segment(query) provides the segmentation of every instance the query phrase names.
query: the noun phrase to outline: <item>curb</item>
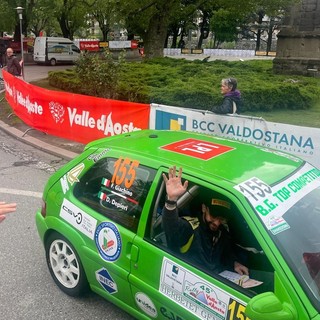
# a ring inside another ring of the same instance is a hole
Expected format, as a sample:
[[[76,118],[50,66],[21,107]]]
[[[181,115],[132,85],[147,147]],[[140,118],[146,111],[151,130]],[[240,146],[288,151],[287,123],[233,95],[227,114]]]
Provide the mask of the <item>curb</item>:
[[[80,154],[74,152],[51,145],[45,142],[30,136],[24,136],[22,132],[16,128],[12,127],[0,120],[0,129],[12,136],[18,140],[24,143],[26,143],[40,150],[62,158],[66,160],[71,160]]]

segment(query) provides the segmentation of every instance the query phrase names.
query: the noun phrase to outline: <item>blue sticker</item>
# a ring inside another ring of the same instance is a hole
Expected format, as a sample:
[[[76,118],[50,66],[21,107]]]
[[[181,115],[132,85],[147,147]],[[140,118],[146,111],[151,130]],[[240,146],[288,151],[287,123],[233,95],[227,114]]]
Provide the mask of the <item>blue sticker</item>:
[[[118,292],[117,288],[117,284],[116,284],[111,276],[108,271],[104,268],[100,269],[101,270],[96,271],[96,278],[97,280],[103,288],[111,294]]]

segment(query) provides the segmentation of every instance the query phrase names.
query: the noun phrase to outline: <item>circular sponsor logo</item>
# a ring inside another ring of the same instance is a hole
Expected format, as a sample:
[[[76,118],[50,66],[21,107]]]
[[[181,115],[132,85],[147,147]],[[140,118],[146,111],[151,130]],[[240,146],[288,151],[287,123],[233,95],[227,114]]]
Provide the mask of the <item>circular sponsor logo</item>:
[[[120,256],[122,244],[120,234],[117,228],[113,223],[107,222],[102,222],[97,228],[95,232],[95,242],[101,257],[105,260],[111,262],[117,260]]]
[[[135,299],[138,306],[138,307],[148,315],[154,318],[158,317],[157,316],[157,310],[154,304],[151,300],[146,294],[139,292],[135,294]]]

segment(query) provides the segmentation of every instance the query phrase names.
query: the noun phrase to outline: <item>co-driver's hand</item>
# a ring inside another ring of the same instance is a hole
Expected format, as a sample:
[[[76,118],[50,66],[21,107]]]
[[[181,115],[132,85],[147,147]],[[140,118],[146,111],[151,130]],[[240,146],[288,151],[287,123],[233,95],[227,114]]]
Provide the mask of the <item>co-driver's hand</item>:
[[[163,178],[166,185],[166,191],[168,199],[169,200],[173,201],[177,201],[178,198],[186,192],[188,185],[188,181],[186,181],[182,184],[181,180],[182,172],[182,168],[180,167],[177,177],[176,166],[173,167],[169,168],[168,177],[163,172]]]
[[[249,275],[249,269],[247,267],[236,261],[234,263],[234,269],[238,274],[243,275]]]

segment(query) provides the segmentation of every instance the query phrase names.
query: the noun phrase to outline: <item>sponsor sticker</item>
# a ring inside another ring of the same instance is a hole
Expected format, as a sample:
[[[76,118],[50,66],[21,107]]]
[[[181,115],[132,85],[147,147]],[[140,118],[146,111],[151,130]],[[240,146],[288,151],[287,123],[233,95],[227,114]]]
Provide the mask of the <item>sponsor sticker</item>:
[[[92,217],[76,206],[68,200],[64,199],[60,209],[60,217],[69,223],[75,228],[93,240],[94,236],[94,232],[96,228],[97,222],[97,220]]]
[[[239,319],[245,319],[244,311],[246,304],[240,300],[200,277],[174,262],[164,257],[162,263],[159,291],[165,296],[179,305],[200,319],[224,320]],[[237,317],[233,316],[237,313]]]
[[[150,298],[145,294],[141,292],[139,292],[135,294],[135,300],[138,307],[148,315],[154,318],[158,317],[157,316],[157,310],[154,304]]]
[[[320,187],[320,170],[307,163],[292,175],[286,179],[275,185],[271,186],[258,178],[253,177],[235,186],[234,188],[243,194],[247,199],[268,229],[274,234],[287,230],[290,227],[282,217],[286,211],[287,211],[306,195],[316,188]]]
[[[103,268],[101,269],[96,271],[96,278],[97,280],[104,289],[111,294],[118,292],[117,285],[109,273],[105,268]]]
[[[60,181],[63,193],[66,194],[67,191],[69,191],[69,187],[71,184],[71,187],[74,183],[79,182],[79,180],[78,178],[82,172],[85,167],[86,166],[82,163],[79,164],[73,168],[66,174],[60,179]]]
[[[122,244],[120,234],[117,228],[113,223],[109,222],[102,222],[97,228],[95,232],[95,242],[98,249],[99,253],[103,260],[110,262],[116,261],[119,257],[121,252]]]
[[[187,139],[163,146],[160,148],[170,151],[186,155],[192,157],[198,158],[204,160],[208,160],[212,158],[233,150],[233,148],[226,146],[214,143],[209,142],[190,138],[191,139]]]

